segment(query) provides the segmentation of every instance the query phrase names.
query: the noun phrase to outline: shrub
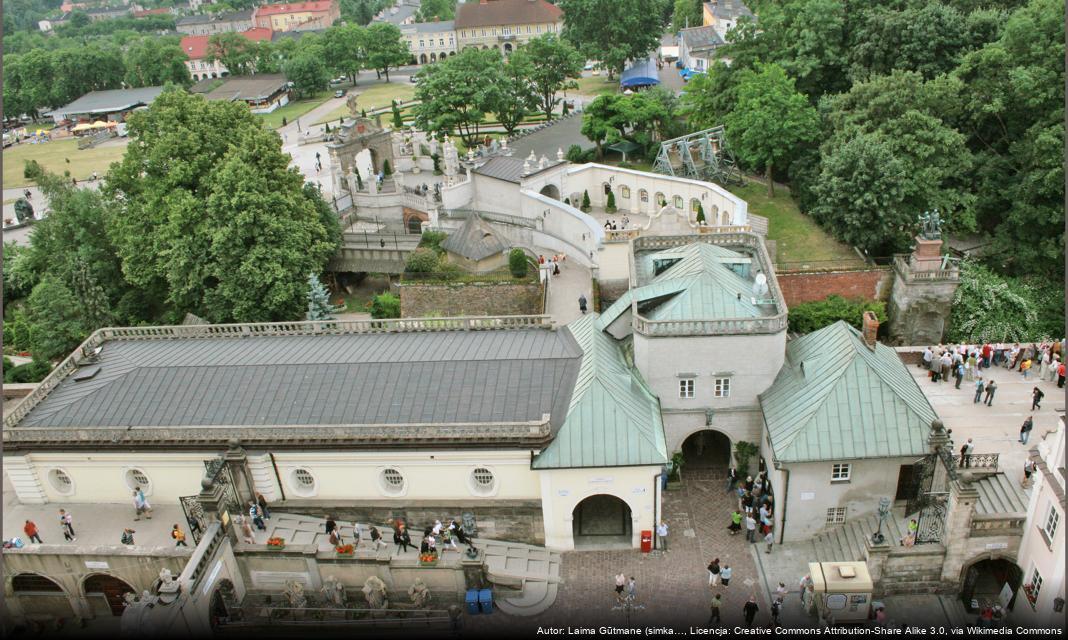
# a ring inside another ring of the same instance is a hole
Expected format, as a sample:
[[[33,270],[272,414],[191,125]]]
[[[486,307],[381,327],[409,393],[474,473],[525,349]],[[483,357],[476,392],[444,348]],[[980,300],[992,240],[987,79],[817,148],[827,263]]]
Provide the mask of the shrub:
[[[706,219],[703,207],[699,202],[697,211],[696,220],[699,224],[703,224]]]
[[[1007,342],[1039,341],[1063,335],[1064,319],[1064,288],[1000,275],[971,260],[961,262],[961,282],[955,293],[947,339],[955,341],[980,342],[994,341]]]
[[[735,455],[737,463],[737,468],[739,476],[746,476],[749,472],[750,459],[759,453],[759,448],[753,443],[745,441],[738,441],[735,447]]]
[[[444,250],[440,246],[443,241],[447,238],[447,233],[440,231],[424,231],[418,246],[421,248],[426,248],[434,250],[439,255],[444,254]]]
[[[400,318],[400,300],[396,295],[386,292],[373,297],[371,308],[371,314],[372,318],[377,319]]]
[[[391,165],[387,158],[383,163],[383,167],[382,171],[385,176],[390,176],[393,172]]]
[[[584,152],[580,146],[575,144],[569,146],[566,156],[567,160],[574,163],[579,163],[583,161]]]
[[[614,193],[615,192],[609,191],[606,204],[606,211],[609,213],[613,213],[617,210],[616,205]]]
[[[424,248],[418,248],[409,255],[406,264],[406,271],[413,273],[432,273],[437,271],[439,266],[440,260],[438,253],[434,249],[422,247]]]
[[[528,273],[529,263],[525,254],[520,248],[513,248],[509,254],[509,269],[513,277],[518,278],[524,278]]]
[[[51,371],[53,366],[48,362],[35,359],[29,363],[13,367],[9,369],[7,368],[9,361],[5,362],[4,382],[9,384],[20,383],[34,383],[42,381]]]
[[[798,304],[789,310],[788,321],[790,330],[800,333],[809,333],[830,325],[839,320],[843,320],[858,329],[862,329],[862,316],[865,311],[873,311],[881,323],[886,322],[887,317],[884,303],[880,301],[870,301],[862,299],[849,300],[836,295],[832,295],[823,300]]]
[[[589,211],[591,207],[591,203],[589,195],[588,190],[584,190],[582,199],[581,210],[585,212]]]

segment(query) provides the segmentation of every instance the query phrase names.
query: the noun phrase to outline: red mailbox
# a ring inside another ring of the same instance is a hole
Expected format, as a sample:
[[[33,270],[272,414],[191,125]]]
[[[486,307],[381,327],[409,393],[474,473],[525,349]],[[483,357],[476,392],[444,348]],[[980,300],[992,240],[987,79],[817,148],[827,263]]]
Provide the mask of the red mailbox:
[[[641,553],[648,553],[652,550],[653,532],[650,530],[642,530],[640,536],[641,534]]]

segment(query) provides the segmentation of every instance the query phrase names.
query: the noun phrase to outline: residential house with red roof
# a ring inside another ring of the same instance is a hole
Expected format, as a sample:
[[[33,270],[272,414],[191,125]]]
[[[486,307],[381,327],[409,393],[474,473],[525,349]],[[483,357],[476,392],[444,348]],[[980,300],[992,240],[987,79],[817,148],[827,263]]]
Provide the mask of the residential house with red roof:
[[[194,81],[228,76],[230,72],[220,61],[209,55],[209,35],[183,36],[180,45],[187,58],[186,65]],[[253,28],[239,33],[251,42],[271,41],[272,30],[263,28]]]
[[[454,24],[460,50],[473,46],[484,49],[499,49],[507,56],[517,47],[545,33],[559,33],[563,27],[563,10],[544,0],[479,0],[479,2],[466,2],[457,6]]]
[[[277,32],[319,30],[328,28],[340,19],[339,3],[335,0],[316,0],[307,2],[275,4],[269,4],[258,7],[255,16],[255,23],[257,27],[270,29]]]

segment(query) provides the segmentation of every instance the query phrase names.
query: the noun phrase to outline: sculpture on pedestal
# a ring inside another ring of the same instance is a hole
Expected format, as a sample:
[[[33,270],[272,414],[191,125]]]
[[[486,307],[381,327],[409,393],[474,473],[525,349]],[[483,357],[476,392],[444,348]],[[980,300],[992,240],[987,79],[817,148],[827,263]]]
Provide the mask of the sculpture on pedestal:
[[[408,588],[408,593],[413,605],[418,608],[428,608],[431,597],[431,592],[421,578],[416,578],[414,584]]]
[[[366,581],[362,589],[369,608],[375,610],[385,609],[388,608],[388,603],[386,585],[381,579],[376,576],[371,576]]]
[[[294,580],[286,581],[286,588],[282,594],[287,598],[290,607],[296,609],[301,609],[306,608],[308,603],[303,584]]]
[[[342,607],[346,606],[347,596],[345,588],[341,581],[332,576],[327,578],[321,590],[325,600],[334,607]]]
[[[919,218],[922,228],[921,234],[925,240],[937,240],[941,239],[941,227],[943,221],[940,216],[937,209],[925,212]]]

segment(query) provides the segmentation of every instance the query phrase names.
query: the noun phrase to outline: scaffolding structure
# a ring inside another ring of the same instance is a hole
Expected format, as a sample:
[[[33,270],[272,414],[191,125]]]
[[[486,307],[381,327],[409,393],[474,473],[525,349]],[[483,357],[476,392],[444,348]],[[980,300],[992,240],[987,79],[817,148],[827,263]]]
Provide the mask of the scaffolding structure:
[[[724,185],[731,184],[743,184],[733,155],[726,142],[725,128],[721,125],[662,142],[660,150],[654,164],[654,171],[662,174],[706,180]]]

